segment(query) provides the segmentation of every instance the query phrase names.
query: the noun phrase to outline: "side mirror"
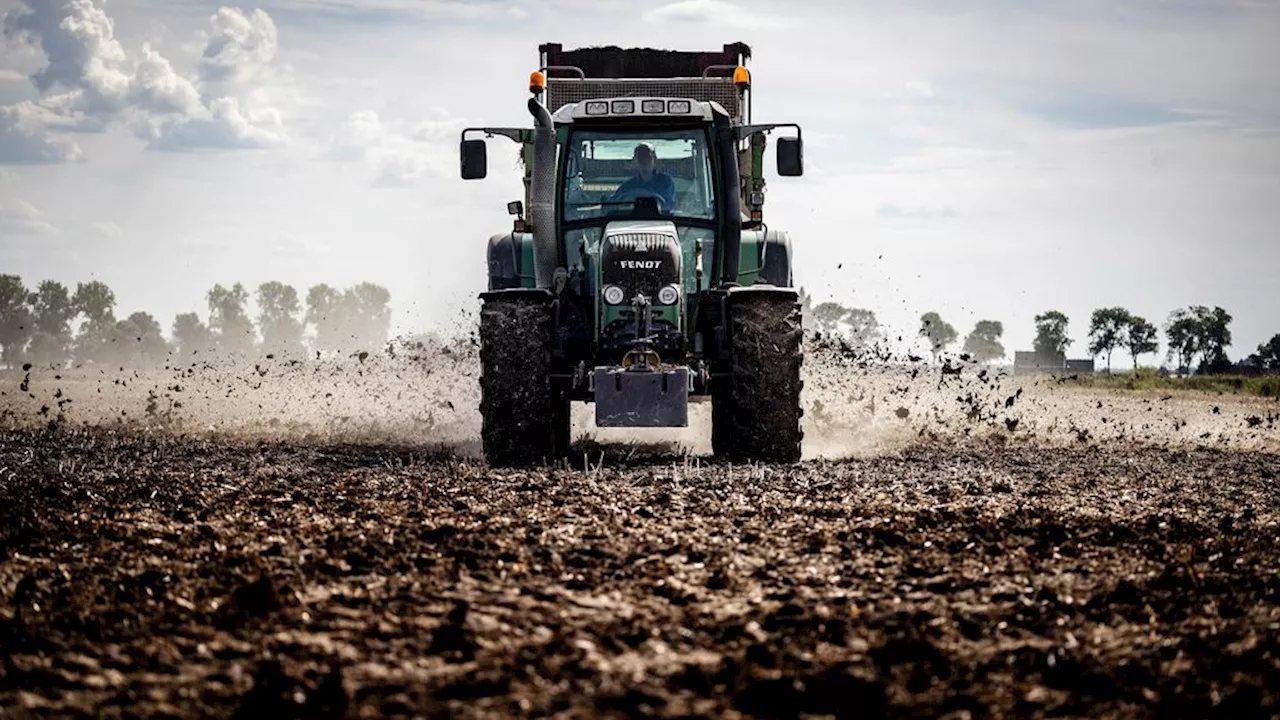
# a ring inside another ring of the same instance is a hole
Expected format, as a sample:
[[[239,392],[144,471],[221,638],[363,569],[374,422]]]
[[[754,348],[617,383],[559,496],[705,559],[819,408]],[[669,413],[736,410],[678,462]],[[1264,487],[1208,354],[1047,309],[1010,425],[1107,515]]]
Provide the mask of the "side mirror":
[[[463,140],[461,144],[461,176],[463,180],[480,179],[486,178],[487,173],[487,145],[483,139]]]
[[[519,217],[523,216],[523,202],[519,200],[508,202],[507,209],[509,214]]]
[[[802,142],[799,137],[786,137],[777,139],[777,171],[780,176],[801,176],[803,172],[803,155]]]

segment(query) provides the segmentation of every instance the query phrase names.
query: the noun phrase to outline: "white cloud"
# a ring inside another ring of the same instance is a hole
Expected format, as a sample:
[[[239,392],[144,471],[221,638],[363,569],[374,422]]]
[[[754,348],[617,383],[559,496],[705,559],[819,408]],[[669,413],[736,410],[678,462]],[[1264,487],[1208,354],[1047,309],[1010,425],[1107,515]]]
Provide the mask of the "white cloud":
[[[937,207],[923,206],[906,206],[891,202],[882,204],[876,209],[876,215],[882,218],[905,220],[933,220],[957,217],[955,209],[948,205]]]
[[[29,235],[42,235],[56,233],[56,228],[44,219],[41,213],[27,201],[16,198],[0,199],[0,230],[6,234]]]
[[[466,122],[439,108],[432,108],[425,118],[413,121],[384,121],[375,110],[363,110],[350,114],[331,138],[325,159],[341,162],[370,161],[376,169],[372,187],[393,188],[412,186],[444,167],[457,135]]]
[[[119,107],[129,86],[129,75],[122,70],[127,55],[114,37],[114,26],[110,17],[91,0],[68,0],[64,3],[28,1],[25,9],[15,9],[5,14],[4,23],[6,35],[24,37],[40,45],[48,61],[46,66],[32,75],[31,80],[42,93],[58,85],[69,91],[81,91],[84,95],[84,106],[95,109]]]
[[[5,35],[40,46],[46,64],[31,75],[32,84],[43,94],[39,102],[0,108],[0,162],[60,162],[79,157],[79,149],[55,140],[51,131],[103,132],[120,123],[148,142],[147,148],[169,151],[262,148],[280,145],[285,141],[282,116],[261,88],[239,87],[259,76],[275,57],[278,36],[272,19],[260,9],[247,14],[237,9],[224,7],[210,17],[212,32],[208,33],[199,67],[203,86],[176,71],[171,62],[150,44],[144,42],[133,62],[114,35],[114,20],[93,0],[68,0],[63,4],[38,0],[22,0],[25,5],[4,15]]]
[[[142,58],[138,65],[132,84],[131,97],[140,108],[159,114],[178,114],[187,116],[198,115],[203,109],[199,92],[191,81],[175,72],[170,62],[145,42],[142,48]]]
[[[278,125],[278,117],[274,118],[273,127],[263,127],[261,121],[270,117],[263,115],[246,116],[242,111],[237,100],[228,96],[212,101],[208,116],[189,117],[163,122],[154,126],[148,147],[159,150],[170,151],[250,149],[264,149],[284,144],[286,139]]]
[[[904,88],[909,95],[925,98],[932,98],[935,94],[931,83],[926,81],[912,80],[904,83]]]
[[[83,160],[83,153],[76,143],[52,135],[47,129],[45,112],[28,100],[8,106],[0,106],[0,164],[53,164]]]
[[[212,83],[245,82],[253,79],[274,59],[278,46],[278,31],[270,16],[263,10],[257,9],[247,14],[238,8],[222,7],[210,18],[212,30],[204,50],[200,65],[201,80]]]
[[[386,136],[387,131],[382,124],[377,112],[372,109],[355,112],[348,116],[332,139],[327,157],[332,160],[348,162],[364,160],[368,149],[380,145]]]
[[[724,0],[678,0],[646,12],[643,17],[647,22],[681,24],[706,24],[745,28],[776,27],[785,23],[781,18],[768,17],[746,9]]]
[[[95,222],[91,226],[95,233],[104,238],[111,239],[118,239],[122,237],[124,233],[123,229],[116,223],[107,221]]]
[[[381,157],[377,176],[374,182],[374,187],[385,188],[409,187],[415,185],[427,175],[431,168],[427,160],[423,157],[418,155],[398,153],[388,153]]]

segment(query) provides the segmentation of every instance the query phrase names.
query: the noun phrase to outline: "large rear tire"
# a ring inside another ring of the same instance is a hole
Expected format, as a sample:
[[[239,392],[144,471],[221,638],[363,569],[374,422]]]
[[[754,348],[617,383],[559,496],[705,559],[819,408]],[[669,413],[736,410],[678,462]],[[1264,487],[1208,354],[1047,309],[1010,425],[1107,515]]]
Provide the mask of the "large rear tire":
[[[795,297],[787,293],[744,292],[732,294],[727,298],[729,355],[720,366],[724,374],[712,379],[712,445],[715,456],[734,462],[757,462],[792,463],[800,460],[803,440],[801,396],[802,387],[803,337],[800,306]]]
[[[553,303],[549,294],[516,292],[484,296],[480,313],[480,332],[482,443],[486,462],[493,467],[526,467],[551,462],[565,455],[568,449],[570,424],[569,403],[552,382]]]

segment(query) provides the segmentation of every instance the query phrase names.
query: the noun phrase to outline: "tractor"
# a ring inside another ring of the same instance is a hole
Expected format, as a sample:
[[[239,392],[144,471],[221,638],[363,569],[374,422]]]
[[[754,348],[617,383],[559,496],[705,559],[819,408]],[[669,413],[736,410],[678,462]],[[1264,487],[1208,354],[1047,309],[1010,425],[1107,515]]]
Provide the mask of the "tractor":
[[[803,174],[802,136],[796,123],[752,123],[750,47],[734,42],[717,53],[595,47],[572,50],[551,43],[539,45],[539,67],[529,75],[531,128],[470,127],[461,131],[461,178],[473,181],[487,176],[487,138],[506,138],[518,144],[524,172],[524,199],[507,203],[513,230],[492,236],[487,247],[488,289],[480,294],[479,347],[483,454],[491,467],[527,467],[564,459],[571,443],[571,402],[592,402],[598,428],[688,427],[690,402],[711,402],[713,455],[731,462],[795,463],[801,456],[802,327],[799,294],[793,285],[790,235],[763,220],[766,136],[782,128],[795,132],[776,139],[776,174],[789,177]]]

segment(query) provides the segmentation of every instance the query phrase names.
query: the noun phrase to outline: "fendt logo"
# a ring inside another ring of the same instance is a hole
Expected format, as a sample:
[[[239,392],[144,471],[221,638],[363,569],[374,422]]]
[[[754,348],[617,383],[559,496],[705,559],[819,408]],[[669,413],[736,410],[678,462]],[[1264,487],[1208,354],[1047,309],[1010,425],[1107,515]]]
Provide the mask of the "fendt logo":
[[[634,270],[639,269],[650,270],[660,268],[662,260],[619,260],[618,263],[622,269]]]

